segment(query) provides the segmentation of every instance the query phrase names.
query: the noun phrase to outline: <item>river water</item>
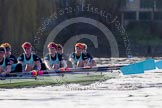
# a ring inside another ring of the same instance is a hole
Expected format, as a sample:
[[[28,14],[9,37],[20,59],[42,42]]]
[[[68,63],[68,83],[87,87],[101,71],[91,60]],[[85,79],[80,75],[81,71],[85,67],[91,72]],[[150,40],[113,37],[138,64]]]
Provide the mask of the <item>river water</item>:
[[[97,82],[89,84],[72,84],[64,85],[50,86],[30,88],[12,89],[0,89],[0,107],[3,108],[16,108],[14,107],[21,108],[57,108],[66,108],[64,107],[73,108],[128,108],[162,108],[162,72],[155,72],[159,70],[153,70],[155,71],[145,73],[145,74],[125,76],[120,76],[119,78],[111,79],[108,80],[103,82]],[[129,63],[141,60],[144,58],[124,59],[111,59],[99,58],[101,59],[96,59],[98,63],[102,64],[111,63]]]

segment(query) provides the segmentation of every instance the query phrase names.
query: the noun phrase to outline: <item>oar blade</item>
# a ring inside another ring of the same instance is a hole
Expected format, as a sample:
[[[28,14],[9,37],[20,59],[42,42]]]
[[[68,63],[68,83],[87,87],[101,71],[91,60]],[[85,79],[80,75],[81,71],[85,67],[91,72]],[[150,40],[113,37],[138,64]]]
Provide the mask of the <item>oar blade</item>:
[[[155,63],[155,65],[158,69],[162,69],[162,60],[158,61]]]
[[[156,69],[155,63],[154,59],[146,59],[148,60],[144,60],[144,61],[132,64],[122,67],[121,70],[124,76],[125,75],[136,74],[140,74],[144,73],[144,71]],[[160,66],[162,66],[162,61],[161,64]]]
[[[120,69],[123,75],[127,75],[136,74],[140,74],[144,73],[143,64],[141,61],[140,63],[136,63],[125,66]]]
[[[152,70],[156,69],[155,63],[154,59],[148,59],[142,62],[143,64],[143,68],[145,71],[148,70]]]

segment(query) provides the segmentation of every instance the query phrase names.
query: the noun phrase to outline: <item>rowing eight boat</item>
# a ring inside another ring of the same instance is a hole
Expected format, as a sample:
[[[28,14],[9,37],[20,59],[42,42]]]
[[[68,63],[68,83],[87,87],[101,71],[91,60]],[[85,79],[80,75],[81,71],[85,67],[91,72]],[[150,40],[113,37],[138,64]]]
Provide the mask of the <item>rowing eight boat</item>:
[[[101,81],[106,80],[111,78],[115,78],[119,76],[119,70],[121,71],[123,75],[138,74],[144,73],[145,70],[150,70],[155,69],[155,63],[153,59],[149,59],[144,61],[128,65],[124,65],[108,66],[97,67],[89,68],[68,68],[64,70],[54,70],[36,71],[20,73],[16,73],[10,74],[5,77],[0,77],[1,78],[0,83],[0,88],[6,88],[25,87],[31,87],[49,85],[57,84],[76,83],[86,82],[95,81]]]
[[[30,87],[43,86],[59,84],[75,83],[91,82],[96,81],[102,81],[119,76],[119,72],[117,71],[115,72],[114,70],[113,72],[109,71],[105,72],[106,71],[99,71],[101,72],[95,71],[97,72],[77,72],[71,73],[73,72],[67,73],[62,73],[50,74],[34,77],[35,76],[30,76],[14,77],[5,78],[5,80],[0,80],[0,88],[13,88]]]

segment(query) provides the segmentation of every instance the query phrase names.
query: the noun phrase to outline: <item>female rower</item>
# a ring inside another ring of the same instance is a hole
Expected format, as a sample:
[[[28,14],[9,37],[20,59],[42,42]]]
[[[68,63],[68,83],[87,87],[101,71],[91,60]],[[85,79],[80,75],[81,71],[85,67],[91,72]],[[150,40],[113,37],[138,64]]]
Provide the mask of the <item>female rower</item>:
[[[8,60],[9,59],[11,66],[11,72],[22,72],[22,65],[18,63],[17,59],[11,52],[11,45],[8,43],[4,43],[0,45],[5,48],[6,51],[5,56]]]
[[[63,53],[63,46],[61,44],[57,44],[57,51],[61,56]]]
[[[95,66],[96,66],[96,63],[92,56],[87,52],[87,45],[84,43],[82,43],[83,47],[82,52],[85,56],[86,54],[87,60],[85,60],[85,64],[83,65],[88,66],[92,66],[90,67]]]
[[[84,63],[87,58],[82,52],[83,47],[82,43],[77,43],[75,46],[75,52],[70,55],[69,61],[71,61],[73,66],[73,68],[80,67],[84,67]]]
[[[47,68],[50,70],[62,68],[66,68],[67,66],[67,65],[64,59],[61,54],[60,55],[57,51],[58,49],[56,48],[58,48],[56,43],[52,42],[50,42],[47,47],[48,47],[48,49],[49,53],[44,57],[44,62]]]
[[[5,48],[1,46],[0,47],[0,76],[7,76],[5,75],[11,72],[11,66],[10,62],[5,56]]]
[[[18,59],[18,63],[22,64],[23,68],[23,71],[28,71],[37,70],[41,70],[41,66],[40,59],[37,55],[32,53],[32,47],[31,43],[27,42],[26,42],[22,44],[22,47],[24,51],[24,53],[19,56]]]

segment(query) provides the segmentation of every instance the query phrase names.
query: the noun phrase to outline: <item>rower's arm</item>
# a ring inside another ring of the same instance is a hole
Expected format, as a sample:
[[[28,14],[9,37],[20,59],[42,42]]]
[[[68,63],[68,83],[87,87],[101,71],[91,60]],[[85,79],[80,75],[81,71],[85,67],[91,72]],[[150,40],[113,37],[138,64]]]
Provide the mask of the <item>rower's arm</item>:
[[[4,59],[6,63],[5,62],[6,68],[2,70],[4,70],[4,74],[7,74],[11,72],[11,67],[10,60],[8,59]]]
[[[11,71],[11,65],[7,65],[6,69],[6,73],[10,73]]]
[[[19,65],[20,64],[24,63],[22,61],[18,61]]]
[[[44,60],[44,62],[46,66],[49,70],[52,70],[52,66],[51,68],[50,64],[48,60]]]
[[[69,58],[69,60],[71,63],[73,68],[76,68],[77,66],[77,65],[74,60],[73,58]]]
[[[19,64],[23,64],[24,59],[23,56],[24,58],[23,54],[21,55],[17,58],[17,60]]]
[[[61,62],[61,66],[64,68],[68,67],[67,66],[67,64],[65,60],[62,60]]]
[[[7,65],[6,68],[6,69],[1,68],[1,72],[2,76],[4,76],[9,73],[11,72],[11,65]]]
[[[75,61],[71,58],[69,58],[70,63],[71,62],[73,62]]]
[[[41,70],[41,64],[39,60],[37,61],[35,61],[36,67],[37,65],[38,70]]]
[[[75,62],[72,56],[71,57],[70,55],[69,60],[73,65],[74,68]]]

